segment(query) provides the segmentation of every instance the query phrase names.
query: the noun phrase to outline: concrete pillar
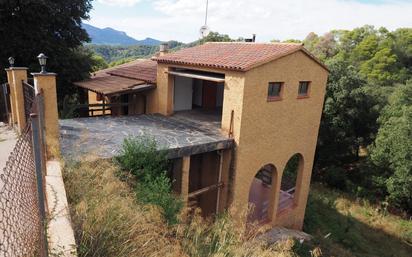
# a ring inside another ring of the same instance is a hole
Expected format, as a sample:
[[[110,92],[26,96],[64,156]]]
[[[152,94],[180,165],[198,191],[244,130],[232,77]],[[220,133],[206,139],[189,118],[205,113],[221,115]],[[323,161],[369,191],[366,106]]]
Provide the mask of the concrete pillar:
[[[181,189],[181,195],[185,204],[187,204],[189,191],[189,181],[190,163],[190,156],[184,156],[182,160],[182,177],[181,182],[182,180]]]
[[[20,133],[23,131],[26,125],[26,120],[24,106],[23,81],[27,81],[27,68],[23,67],[13,67],[7,70],[9,80],[11,95],[12,114],[13,120],[16,125],[17,122],[17,128]]]
[[[36,88],[36,94],[42,92],[44,97],[44,122],[46,150],[47,155],[47,159],[51,159],[56,158],[60,156],[60,149],[59,136],[60,136],[58,120],[57,98],[56,87],[56,73],[32,73],[34,80],[35,90]]]
[[[14,127],[17,122],[16,111],[16,107],[14,89],[14,83],[12,71],[11,69],[6,69],[7,77],[8,82],[10,90],[9,94],[10,94],[11,117],[10,124]]]

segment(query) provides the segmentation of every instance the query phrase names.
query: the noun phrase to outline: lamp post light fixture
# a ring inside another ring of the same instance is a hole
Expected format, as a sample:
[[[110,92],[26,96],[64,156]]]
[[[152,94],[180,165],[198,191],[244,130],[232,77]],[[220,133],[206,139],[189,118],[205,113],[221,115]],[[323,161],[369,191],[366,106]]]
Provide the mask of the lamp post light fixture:
[[[39,73],[47,73],[46,68],[47,61],[48,57],[44,54],[42,53],[40,54],[39,54],[37,58],[38,58],[40,66],[41,66],[41,72]]]
[[[10,67],[14,67],[15,59],[13,57],[9,57],[8,59],[10,66]]]

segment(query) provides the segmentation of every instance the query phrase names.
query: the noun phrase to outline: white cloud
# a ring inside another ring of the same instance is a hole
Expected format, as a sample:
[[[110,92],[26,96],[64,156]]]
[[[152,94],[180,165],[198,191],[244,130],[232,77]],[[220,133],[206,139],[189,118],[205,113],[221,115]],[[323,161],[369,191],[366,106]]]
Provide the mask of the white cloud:
[[[257,34],[258,41],[268,41],[272,39],[284,39],[293,38],[302,39],[311,31],[321,34],[333,29],[350,29],[368,24],[374,25],[377,27],[384,26],[391,30],[400,27],[412,27],[412,3],[404,1],[381,1],[377,4],[369,4],[351,0],[239,0],[209,0],[209,9],[208,24],[212,30],[228,34],[232,37],[250,37],[253,33]],[[206,0],[155,0],[150,2],[157,14],[152,17],[148,15],[136,17],[112,18],[105,17],[95,18],[90,22],[99,26],[108,26],[123,30],[134,37],[141,38],[148,36],[165,40],[174,39],[188,42],[199,38],[198,30],[204,22]],[[98,0],[108,2],[138,2],[131,0]]]
[[[118,6],[122,7],[127,6],[132,6],[141,1],[139,0],[97,0],[99,3],[108,5],[113,6]]]

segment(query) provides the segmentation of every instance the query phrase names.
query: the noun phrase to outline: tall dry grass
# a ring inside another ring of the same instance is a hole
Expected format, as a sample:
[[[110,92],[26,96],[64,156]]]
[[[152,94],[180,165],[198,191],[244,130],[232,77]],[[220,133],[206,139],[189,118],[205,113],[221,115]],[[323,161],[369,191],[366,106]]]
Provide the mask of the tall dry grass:
[[[123,182],[116,176],[119,167],[108,161],[95,161],[93,162],[81,162],[73,165],[66,165],[64,175],[79,253],[81,257],[120,256],[124,257],[145,256],[214,256],[218,257],[241,256],[285,257],[296,256],[292,251],[293,241],[289,241],[279,244],[269,245],[257,237],[257,233],[245,233],[244,224],[235,223],[229,214],[222,215],[214,221],[201,219],[200,215],[195,215],[190,219],[172,226],[167,226],[158,208],[140,203],[129,183]]]
[[[181,251],[179,244],[171,235],[163,220],[162,215],[155,207],[143,207],[136,204],[135,195],[126,183],[120,181],[115,175],[117,168],[108,161],[96,161],[94,162],[84,162],[73,165],[66,165],[64,176],[78,248],[79,256],[116,256],[121,257],[130,256],[179,256]]]

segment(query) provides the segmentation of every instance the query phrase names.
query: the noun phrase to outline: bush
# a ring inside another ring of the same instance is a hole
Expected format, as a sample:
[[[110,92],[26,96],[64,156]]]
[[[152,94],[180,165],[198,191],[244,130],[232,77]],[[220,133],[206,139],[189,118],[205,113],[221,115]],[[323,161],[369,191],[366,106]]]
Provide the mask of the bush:
[[[145,204],[152,204],[161,207],[162,213],[168,224],[178,224],[178,216],[183,206],[183,201],[179,198],[175,196],[171,193],[171,184],[170,179],[166,176],[164,172],[156,177],[147,179],[145,179],[141,182],[137,184],[136,189],[137,198],[141,202]]]
[[[347,174],[345,169],[340,167],[332,166],[328,168],[327,168],[324,173],[324,181],[328,186],[342,190],[346,189],[347,185]]]
[[[157,149],[157,144],[155,140],[151,138],[143,137],[134,137],[130,136],[124,139],[120,153],[115,159],[119,164],[122,169],[130,172],[134,175],[139,179],[149,176],[150,177],[155,177],[160,174],[167,169],[167,161],[166,154],[164,151]]]
[[[135,190],[139,201],[145,204],[150,204],[158,206],[162,209],[163,215],[168,224],[176,224],[178,221],[178,216],[183,206],[183,202],[177,197],[172,194],[171,181],[166,175],[166,171],[168,162],[164,151],[158,150],[157,144],[154,139],[143,137],[127,137],[124,141],[122,146],[121,153],[116,159],[122,169],[128,171],[136,177],[137,181],[135,185]]]

